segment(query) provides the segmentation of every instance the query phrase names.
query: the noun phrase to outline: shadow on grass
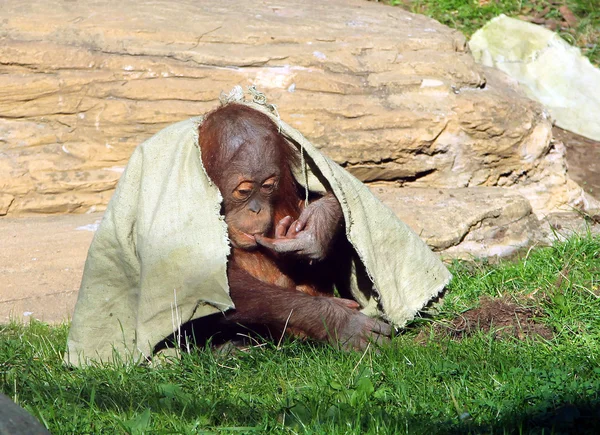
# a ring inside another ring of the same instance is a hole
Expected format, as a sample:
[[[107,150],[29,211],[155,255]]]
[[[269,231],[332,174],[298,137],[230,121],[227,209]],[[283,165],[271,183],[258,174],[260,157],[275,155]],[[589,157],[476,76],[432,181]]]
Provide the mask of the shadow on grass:
[[[470,421],[471,416],[465,414],[455,420],[434,421],[426,415],[408,415],[394,416],[380,410],[366,413],[357,419],[357,409],[329,411],[319,422],[310,418],[306,409],[291,410],[287,419],[288,425],[295,429],[303,428],[318,433],[324,428],[331,430],[347,428],[349,422],[354,422],[355,433],[372,433],[445,434],[449,435],[460,434],[496,434],[500,433],[559,434],[565,433],[596,434],[600,425],[600,401],[576,403],[554,403],[540,404],[522,413],[509,413],[499,420],[477,424]]]
[[[526,402],[514,406],[524,412],[509,412],[498,420],[475,424],[467,413],[452,420],[438,419],[429,419],[426,414],[417,415],[400,412],[394,415],[378,409],[376,405],[369,404],[356,408],[349,405],[331,407],[324,413],[311,412],[310,407],[298,406],[280,408],[270,415],[272,425],[276,427],[283,423],[291,429],[313,428],[317,432],[325,428],[332,430],[348,427],[349,421],[357,433],[371,433],[385,427],[395,433],[426,433],[453,434],[474,433],[596,433],[600,423],[600,400],[565,402],[550,399],[538,402],[533,406]],[[88,386],[86,391],[80,391],[81,395],[95,395],[94,407],[122,415],[124,410],[133,409],[137,414],[147,409],[162,415],[169,415],[173,418],[192,421],[202,416],[208,427],[231,426],[253,427],[265,430],[265,414],[270,411],[262,403],[241,404],[239,398],[228,400],[219,399],[213,400],[188,394],[175,384],[158,385],[154,393],[143,397],[138,392],[132,396],[123,395],[122,391],[99,385]],[[75,406],[81,406],[81,396],[72,395],[69,401],[63,394],[63,399]],[[53,397],[60,393],[53,388],[44,393]]]
[[[54,434],[75,433],[94,427],[100,434],[117,424],[123,425],[145,412],[151,412],[158,426],[165,426],[164,420],[177,422],[184,428],[200,419],[204,428],[218,428],[224,426],[253,428],[261,432],[282,432],[282,424],[300,433],[383,433],[425,433],[429,434],[502,433],[596,433],[600,423],[600,391],[584,392],[589,399],[566,401],[565,397],[584,393],[575,391],[557,392],[548,391],[542,396],[509,405],[514,411],[504,412],[501,418],[475,422],[476,417],[465,413],[452,419],[447,418],[447,413],[432,415],[426,410],[417,414],[402,411],[402,403],[397,404],[396,412],[387,404],[387,411],[370,395],[356,403],[328,400],[320,401],[318,395],[305,396],[305,400],[291,400],[287,403],[273,401],[268,392],[263,403],[257,394],[245,396],[239,390],[232,392],[230,399],[226,394],[196,394],[189,390],[190,378],[202,382],[195,373],[190,376],[189,365],[194,364],[194,358],[184,359],[163,379],[143,367],[130,367],[112,371],[100,368],[68,371],[74,376],[62,373],[62,382],[52,382],[22,373],[19,398],[34,415],[47,423]],[[61,412],[49,411],[57,407]],[[174,382],[180,382],[186,389]]]
[[[570,403],[540,403],[533,407],[529,407],[525,402],[522,406],[530,409],[521,413],[510,413],[497,422],[474,425],[467,422],[448,428],[443,433],[454,434],[471,433],[475,434],[486,433],[575,433],[583,434],[591,433],[597,433],[600,426],[600,401],[592,402]]]

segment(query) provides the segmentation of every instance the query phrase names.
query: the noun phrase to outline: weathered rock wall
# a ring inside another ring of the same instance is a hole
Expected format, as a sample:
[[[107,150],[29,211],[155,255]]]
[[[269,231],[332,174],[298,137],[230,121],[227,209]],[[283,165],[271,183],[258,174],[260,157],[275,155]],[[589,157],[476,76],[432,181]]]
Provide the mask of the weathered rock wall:
[[[551,121],[539,105],[527,99],[503,76],[475,64],[467,50],[462,35],[430,19],[376,3],[359,0],[219,1],[120,0],[75,2],[57,0],[3,1],[0,25],[0,214],[84,212],[104,208],[134,147],[166,125],[214,109],[220,92],[237,84],[258,86],[278,106],[280,116],[365,182],[386,182],[394,185],[447,187],[500,186],[516,188],[530,200],[535,213],[543,214],[562,205],[581,205],[583,191],[567,178],[562,145],[551,142]]]

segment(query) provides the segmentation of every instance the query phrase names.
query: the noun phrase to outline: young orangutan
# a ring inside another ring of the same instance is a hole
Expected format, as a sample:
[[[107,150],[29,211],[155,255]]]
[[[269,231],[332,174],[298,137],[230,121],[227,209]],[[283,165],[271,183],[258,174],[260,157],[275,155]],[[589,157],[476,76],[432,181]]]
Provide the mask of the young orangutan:
[[[223,314],[225,322],[240,324],[250,327],[262,325],[280,333],[285,329],[289,332],[353,349],[363,349],[371,341],[383,342],[391,335],[391,329],[388,324],[369,317],[358,311],[359,305],[353,300],[333,297],[333,278],[319,266],[337,254],[332,247],[337,239],[344,239],[342,210],[335,196],[329,192],[303,208],[304,197],[292,174],[292,169],[298,162],[297,152],[279,133],[276,125],[264,114],[245,105],[230,103],[208,114],[200,128],[199,139],[203,164],[209,177],[219,189],[223,197],[223,211],[232,248],[227,270],[231,296],[236,308]]]

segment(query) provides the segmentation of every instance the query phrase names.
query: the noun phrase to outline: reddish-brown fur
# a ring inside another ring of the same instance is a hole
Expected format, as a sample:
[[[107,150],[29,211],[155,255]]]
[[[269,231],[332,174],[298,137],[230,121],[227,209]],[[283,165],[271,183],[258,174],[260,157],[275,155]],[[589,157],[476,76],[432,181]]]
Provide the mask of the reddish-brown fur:
[[[248,135],[254,135],[257,126],[262,127],[270,133],[270,146],[276,147],[281,151],[277,164],[282,170],[277,194],[274,199],[274,215],[273,222],[277,222],[287,216],[291,216],[295,221],[299,216],[302,210],[303,201],[299,194],[299,189],[292,174],[292,168],[299,164],[297,155],[292,148],[278,132],[276,126],[263,114],[243,105],[231,104],[223,108],[216,110],[218,116],[212,116],[215,112],[209,114],[200,129],[199,134],[204,166],[209,177],[213,180],[218,180],[229,162],[223,154],[223,145],[240,131],[229,131],[241,126],[222,122],[224,118],[232,119],[241,118],[251,127],[244,132]],[[294,279],[288,275],[296,272],[308,273],[306,265],[300,270],[289,267],[289,259],[277,259],[265,252],[257,250],[250,251],[233,248],[232,260],[248,273],[263,282],[296,289],[312,295],[332,296],[332,285],[319,289],[298,277]],[[288,273],[283,272],[288,269]]]
[[[274,223],[289,215],[296,219],[301,211],[301,203],[297,186],[292,175],[292,168],[299,164],[298,155],[279,133],[277,128],[267,116],[244,105],[236,104],[230,104],[226,106],[208,114],[199,131],[200,142],[202,150],[202,160],[208,176],[213,180],[217,180],[228,164],[227,155],[224,155],[222,145],[240,132],[238,131],[231,131],[240,126],[233,123],[222,125],[223,118],[241,118],[248,122],[239,123],[245,125],[244,133],[250,136],[254,134],[253,129],[258,125],[270,133],[270,145],[279,149],[280,155],[277,164],[282,170],[279,191],[275,201],[275,210]],[[222,112],[227,112],[222,116],[213,116]]]
[[[333,298],[333,275],[326,263],[332,257],[330,248],[336,238],[343,238],[341,208],[332,195],[314,200],[306,210],[302,208],[303,192],[294,179],[292,170],[298,163],[297,153],[278,131],[277,127],[266,115],[245,105],[229,104],[208,114],[199,131],[202,160],[207,173],[221,191],[223,198],[223,211],[229,230],[232,252],[227,269],[231,296],[236,308],[225,313],[222,323],[238,323],[248,326],[265,325],[273,331],[282,332],[285,326],[295,334],[354,348],[363,348],[370,338],[383,338],[391,333],[388,325],[365,316],[359,312],[357,303],[347,299]],[[307,244],[311,253],[303,257],[302,250],[296,249],[296,255],[278,255],[273,250],[283,253],[288,242]],[[306,216],[300,232],[295,225]],[[319,258],[314,265],[309,258]]]

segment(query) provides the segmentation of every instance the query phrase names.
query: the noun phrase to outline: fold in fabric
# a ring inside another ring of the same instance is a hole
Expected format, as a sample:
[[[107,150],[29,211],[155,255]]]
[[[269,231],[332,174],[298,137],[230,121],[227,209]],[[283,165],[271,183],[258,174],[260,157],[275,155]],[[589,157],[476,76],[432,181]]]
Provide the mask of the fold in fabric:
[[[92,361],[134,363],[150,358],[155,345],[175,332],[181,324],[214,313],[234,308],[229,292],[226,270],[229,247],[226,224],[220,212],[222,198],[217,188],[208,178],[202,165],[198,143],[198,128],[204,118],[196,117],[167,127],[137,147],[131,157],[90,247],[67,344],[66,363],[83,367]],[[328,184],[343,208],[347,237],[356,252],[347,281],[350,292],[368,315],[382,317],[400,328],[445,287],[452,277],[441,261],[410,228],[403,223],[358,180],[320,152],[296,130],[279,119],[270,105],[239,101],[265,113],[280,126],[282,134],[303,153],[305,165],[297,176],[298,182],[317,192],[322,192]]]

